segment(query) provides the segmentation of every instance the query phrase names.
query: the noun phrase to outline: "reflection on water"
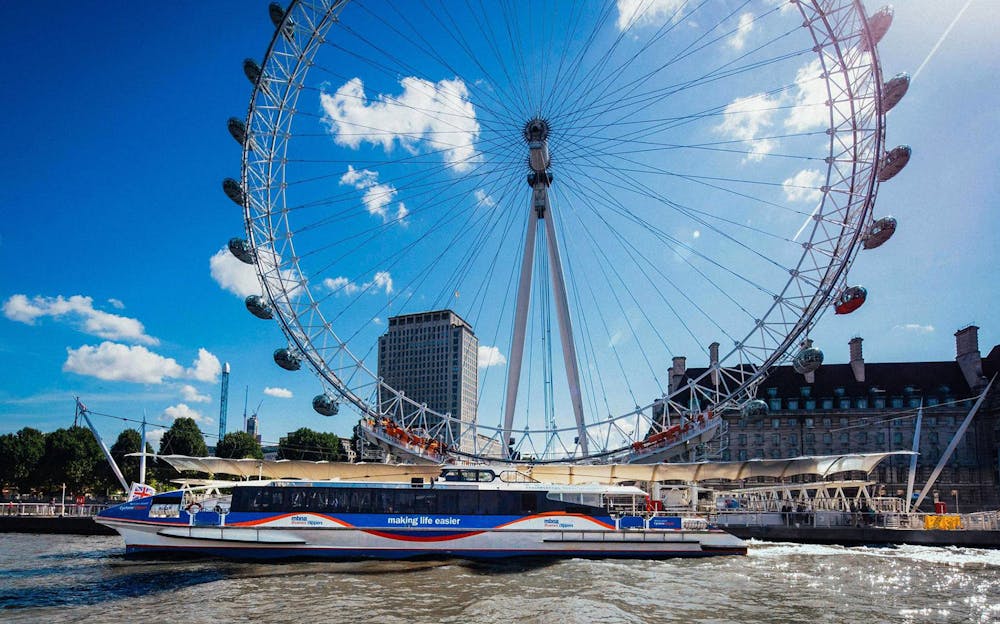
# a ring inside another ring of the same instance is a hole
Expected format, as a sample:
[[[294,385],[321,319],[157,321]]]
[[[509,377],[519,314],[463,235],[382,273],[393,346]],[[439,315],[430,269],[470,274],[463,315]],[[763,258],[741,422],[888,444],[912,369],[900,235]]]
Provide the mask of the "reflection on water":
[[[563,624],[567,622],[867,622],[1000,622],[1000,551],[906,546],[895,548],[848,548],[832,546],[753,543],[747,557],[659,561],[527,561],[484,563],[462,561],[244,563],[220,561],[137,561],[123,559],[121,539],[108,537],[6,535],[0,535],[0,621],[184,622],[257,621],[369,622],[530,623]]]

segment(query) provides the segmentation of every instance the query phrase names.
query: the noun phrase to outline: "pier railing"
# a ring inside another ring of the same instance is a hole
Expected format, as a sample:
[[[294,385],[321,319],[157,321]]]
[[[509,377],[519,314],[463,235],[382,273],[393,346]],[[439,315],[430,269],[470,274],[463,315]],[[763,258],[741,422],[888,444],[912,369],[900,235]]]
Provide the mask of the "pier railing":
[[[0,503],[0,515],[7,516],[58,517],[91,517],[112,505],[108,504],[90,503],[86,504],[38,503]]]
[[[965,514],[944,514],[892,512],[799,511],[727,510],[709,514],[710,521],[723,528],[730,526],[777,526],[829,528],[844,527],[870,527],[896,529],[926,529],[1000,531],[1000,511],[984,512]]]

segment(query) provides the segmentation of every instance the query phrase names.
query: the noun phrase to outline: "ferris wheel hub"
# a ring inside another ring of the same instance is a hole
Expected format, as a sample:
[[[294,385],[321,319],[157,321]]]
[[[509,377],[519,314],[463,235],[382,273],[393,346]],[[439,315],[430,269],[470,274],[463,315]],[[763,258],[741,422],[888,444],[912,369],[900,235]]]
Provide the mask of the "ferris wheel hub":
[[[527,122],[522,133],[529,146],[529,168],[537,174],[546,173],[551,163],[548,150],[547,139],[549,132],[548,122],[544,118],[536,117]]]
[[[524,139],[529,143],[546,140],[548,136],[550,128],[548,121],[540,117],[534,117],[525,124],[523,131]]]

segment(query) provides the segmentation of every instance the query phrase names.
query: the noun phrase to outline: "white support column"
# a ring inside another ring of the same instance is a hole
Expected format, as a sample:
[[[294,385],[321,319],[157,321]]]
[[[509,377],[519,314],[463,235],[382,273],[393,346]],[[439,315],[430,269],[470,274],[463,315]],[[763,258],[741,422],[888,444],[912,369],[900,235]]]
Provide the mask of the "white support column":
[[[535,201],[538,190],[534,189],[532,196],[532,208],[529,212],[516,304],[514,332],[509,360],[502,444],[505,456],[508,452],[508,442],[511,436],[523,356],[528,308],[529,306],[534,257],[534,250],[539,217],[534,207]]]
[[[941,472],[950,459],[952,454],[957,447],[976,413],[986,397],[996,379],[996,374],[980,395],[956,432],[922,490],[918,498],[914,503],[912,509],[916,511],[928,493],[929,493]]]
[[[576,351],[568,305],[566,287],[553,220],[553,216],[546,189],[543,187],[545,210],[543,218],[546,224],[546,240],[549,257],[550,272],[555,291],[554,293],[560,332],[564,363],[569,389],[570,398],[577,426],[580,448],[583,455],[588,455],[588,443],[584,418]]]

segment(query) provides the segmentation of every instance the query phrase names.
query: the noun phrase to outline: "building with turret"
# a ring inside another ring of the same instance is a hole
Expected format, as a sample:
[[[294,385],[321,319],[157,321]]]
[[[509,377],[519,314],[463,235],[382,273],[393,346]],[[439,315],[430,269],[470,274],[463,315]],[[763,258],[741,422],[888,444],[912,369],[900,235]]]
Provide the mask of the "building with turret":
[[[1000,371],[1000,345],[994,347],[984,359],[978,349],[978,326],[967,326],[956,333],[956,358],[950,361],[874,363],[864,361],[861,337],[850,340],[847,364],[824,364],[807,378],[789,366],[776,367],[758,388],[757,398],[766,402],[769,408],[765,416],[749,417],[739,413],[727,414],[728,442],[721,452],[720,460],[773,459],[809,455],[877,452],[912,449],[917,412],[923,410],[916,478],[918,488],[927,481],[975,401],[993,375]],[[939,476],[924,506],[930,506],[936,498],[964,512],[1000,507],[1000,391],[993,387]],[[905,455],[885,459],[872,475],[887,496],[905,496],[910,460]],[[675,358],[670,372],[672,387],[678,387],[706,369],[687,369],[684,358]]]

